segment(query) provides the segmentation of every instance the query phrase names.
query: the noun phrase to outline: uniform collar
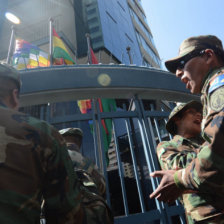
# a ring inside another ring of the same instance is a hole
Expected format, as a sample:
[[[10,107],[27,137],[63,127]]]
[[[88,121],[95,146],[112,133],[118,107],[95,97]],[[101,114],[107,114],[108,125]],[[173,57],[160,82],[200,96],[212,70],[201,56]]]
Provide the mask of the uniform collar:
[[[210,81],[211,77],[212,77],[216,74],[220,72],[220,71],[224,69],[224,67],[219,67],[221,68],[218,68],[210,70],[204,78],[202,82],[201,89],[201,93],[203,94],[205,93],[207,88],[205,87],[208,87],[208,82]]]
[[[190,138],[188,139],[183,137],[179,135],[175,135],[173,138],[174,141],[179,143],[180,144],[187,145],[189,144],[194,146],[197,147],[203,143],[204,141],[204,139],[200,136],[202,135],[195,136],[197,137]]]

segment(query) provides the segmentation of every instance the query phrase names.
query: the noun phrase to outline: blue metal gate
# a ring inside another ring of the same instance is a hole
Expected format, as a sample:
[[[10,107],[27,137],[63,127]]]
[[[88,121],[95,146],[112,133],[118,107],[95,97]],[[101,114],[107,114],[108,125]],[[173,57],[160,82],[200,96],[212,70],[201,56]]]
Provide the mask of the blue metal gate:
[[[142,223],[185,223],[183,207],[177,202],[169,206],[156,200],[149,199],[149,194],[159,185],[159,180],[148,177],[150,172],[160,169],[155,152],[156,145],[163,140],[168,140],[172,137],[165,131],[165,124],[170,110],[174,106],[173,102],[190,100],[198,96],[193,97],[187,92],[182,84],[171,74],[161,70],[130,66],[87,65],[83,66],[61,66],[21,71],[21,75],[23,84],[21,100],[22,111],[50,122],[57,128],[74,127],[81,127],[84,131],[83,154],[94,160],[104,175],[107,183],[107,202],[111,207],[115,216],[115,223],[127,224]],[[108,150],[103,142],[103,134],[102,119],[110,119],[112,126],[112,139]],[[108,112],[101,112],[97,98],[116,98],[117,110]],[[92,112],[87,114],[81,114],[77,105],[78,99],[92,99]],[[91,120],[92,132],[88,125]]]

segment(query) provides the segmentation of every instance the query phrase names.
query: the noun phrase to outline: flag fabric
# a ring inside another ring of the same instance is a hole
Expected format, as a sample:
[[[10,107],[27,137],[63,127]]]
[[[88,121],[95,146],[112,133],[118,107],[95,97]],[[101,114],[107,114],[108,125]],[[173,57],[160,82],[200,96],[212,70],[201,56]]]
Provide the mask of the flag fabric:
[[[92,109],[91,108],[91,99],[86,99],[88,100],[78,100],[78,105],[81,112],[81,113],[86,114],[86,113],[90,113]]]
[[[106,157],[107,164],[109,163],[108,154],[108,150],[111,142],[112,134],[112,120],[110,119],[102,119],[101,122],[103,128],[102,129],[102,133],[104,148],[105,153]],[[99,105],[100,112],[105,112],[116,111],[116,101],[113,99],[102,99],[98,98],[97,100]],[[91,104],[91,100],[89,99],[85,100],[79,100],[78,103],[81,113],[89,113],[92,111]],[[98,64],[98,61],[91,47],[89,45],[90,61],[93,64]]]
[[[38,67],[46,67],[50,65],[49,56],[49,54],[43,51],[35,45],[28,42],[22,39],[16,39],[15,50],[13,56],[13,66],[17,69],[33,68]]]
[[[65,64],[69,65],[70,64],[75,64],[74,60],[73,60],[68,51],[66,48],[64,43],[56,32],[54,28],[52,29],[53,33],[53,60],[54,64],[58,65]]]
[[[98,61],[91,47],[90,48],[91,60],[92,64],[98,64]]]

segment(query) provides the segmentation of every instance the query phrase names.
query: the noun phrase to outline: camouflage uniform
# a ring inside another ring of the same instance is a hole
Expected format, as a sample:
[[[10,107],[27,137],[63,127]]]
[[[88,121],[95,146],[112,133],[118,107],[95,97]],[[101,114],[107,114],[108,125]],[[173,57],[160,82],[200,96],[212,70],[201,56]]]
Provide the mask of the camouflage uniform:
[[[108,224],[113,223],[113,217],[109,207],[108,206],[105,201],[106,184],[103,175],[99,171],[96,165],[89,159],[85,157],[79,152],[80,150],[78,145],[74,143],[67,143],[68,152],[72,161],[74,170],[78,177],[80,185],[81,195],[81,204],[85,211],[84,223],[97,224]],[[68,134],[69,135],[73,135],[77,134],[82,136],[82,132],[77,128],[69,128],[58,131],[64,136]]]
[[[82,179],[82,184],[88,188],[91,188],[91,190],[100,195],[104,197],[105,195],[106,189],[106,185],[105,180],[103,176],[99,171],[97,167],[91,160],[87,158],[82,156],[82,154],[76,151],[71,150],[68,150],[68,152],[73,163],[73,166],[76,172],[77,172],[81,175],[77,175]],[[68,148],[69,149],[69,146],[67,146]]]
[[[179,135],[175,135],[173,139],[169,141],[160,143],[157,148],[157,153],[160,164],[162,169],[166,170],[170,169],[177,170],[187,167],[194,158],[196,158],[198,149],[203,141],[200,137],[188,139],[184,138]],[[193,193],[190,194],[184,194],[181,201],[185,207],[185,211],[187,219],[189,224],[196,223],[199,221],[205,220],[217,215],[217,210],[209,203],[213,201],[213,194]]]
[[[198,137],[188,139],[183,137],[179,135],[175,135],[172,140],[168,141],[161,142],[157,147],[157,153],[160,164],[163,170],[178,170],[187,167],[193,159],[197,157],[197,153],[201,145],[204,141],[201,136],[196,136]],[[209,194],[197,193],[193,193],[189,194],[184,194],[182,197],[181,202],[183,202],[185,209],[186,216],[189,224],[196,223],[200,221],[208,219],[213,216],[217,212],[215,208],[208,204],[208,202],[213,200],[213,195]],[[166,127],[170,133],[175,133],[174,122],[172,122],[172,118],[173,118],[183,109],[187,107],[200,107],[196,103],[196,101],[192,101],[187,104],[181,104],[175,107],[169,116],[169,120]]]
[[[86,187],[91,191],[96,193],[104,197],[105,195],[106,189],[106,185],[105,180],[103,176],[100,172],[97,167],[90,159],[83,156],[80,152],[80,147],[75,143],[77,140],[75,142],[71,143],[67,142],[66,144],[67,146],[68,152],[73,163],[74,170],[75,170],[79,177],[81,184]],[[76,136],[83,137],[83,133],[81,129],[77,128],[67,128],[59,131],[60,134],[65,137],[68,136],[72,136],[72,137]]]
[[[40,223],[40,205],[43,197],[45,201],[45,217],[48,224],[102,224],[106,223],[111,224],[113,219],[105,204],[104,200],[98,200],[98,208],[92,208],[92,203],[87,204],[82,198],[83,190],[73,169],[71,160],[67,152],[64,139],[53,127],[45,122],[8,108],[0,101],[0,163],[0,174],[1,178],[0,187],[0,223],[15,224],[23,224]],[[18,71],[7,65],[0,64],[0,78],[4,79],[16,84],[16,88],[20,89],[21,84]]]
[[[177,186],[185,190],[194,190],[200,192],[200,193],[211,194],[213,198],[207,203],[211,206],[207,209],[214,213],[213,207],[216,211],[211,222],[208,221],[204,223],[218,223],[216,224],[224,223],[224,146],[223,142],[224,136],[224,79],[224,68],[219,68],[208,72],[201,86],[201,91],[202,95],[201,98],[203,105],[203,116],[202,127],[203,137],[207,140],[200,149],[196,157],[186,168],[176,171],[174,175],[174,180]],[[175,73],[178,67],[185,64],[188,59],[186,58],[199,57],[205,53],[204,49],[211,49],[218,58],[215,63],[220,65],[224,60],[224,53],[222,43],[217,37],[210,35],[206,36],[192,37],[184,40],[180,47],[178,56],[165,62],[168,70]],[[201,77],[203,74],[202,67],[201,69]],[[212,58],[214,64],[215,59]],[[178,75],[182,75],[180,72]]]
[[[2,106],[0,108],[0,162],[0,174],[1,178],[0,187],[0,223],[12,224],[39,223],[41,198],[44,197],[46,206],[46,215],[47,223],[55,223],[51,219],[63,218],[73,209],[75,215],[80,209],[80,194],[77,178],[73,171],[71,161],[65,149],[65,142],[58,132],[51,126],[44,122]]]
[[[224,94],[223,96],[224,87],[222,84],[213,90],[210,88],[213,88],[215,79],[224,74],[224,68],[220,68],[219,70],[216,70],[209,73],[203,87],[202,92],[202,96],[201,98],[204,106],[203,113],[202,131],[207,141],[200,150],[200,151],[196,159],[185,169],[175,172],[175,181],[178,186],[182,188],[199,190],[201,192],[210,193],[214,196],[211,204],[220,214],[224,214],[224,186],[224,166],[223,168],[224,160],[224,150],[223,145],[224,131],[223,127],[224,123],[224,114],[223,110],[224,106]],[[224,222],[224,218],[219,218],[215,223],[219,224]]]

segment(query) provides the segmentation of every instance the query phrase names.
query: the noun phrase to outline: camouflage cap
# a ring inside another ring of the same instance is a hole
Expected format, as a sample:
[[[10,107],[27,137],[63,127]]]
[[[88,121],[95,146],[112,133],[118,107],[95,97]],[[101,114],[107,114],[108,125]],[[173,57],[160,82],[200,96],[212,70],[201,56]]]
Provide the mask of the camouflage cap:
[[[187,55],[197,50],[210,49],[212,49],[218,51],[224,59],[224,53],[222,43],[216,36],[210,35],[205,35],[203,36],[199,36],[191,37],[183,41],[180,46],[178,56],[169,60],[166,61],[165,64],[166,67],[170,72],[175,73],[180,61]]]
[[[16,69],[9,65],[5,63],[0,63],[0,77],[7,77],[15,81],[18,86],[19,90],[21,86],[21,84],[20,75],[18,71]]]
[[[64,136],[73,135],[78,135],[82,137],[83,137],[83,133],[81,129],[79,128],[64,128],[66,129],[61,129],[59,132],[60,134]]]
[[[181,103],[174,108],[171,112],[169,116],[168,123],[167,121],[166,128],[167,130],[170,134],[175,135],[176,133],[175,129],[176,131],[174,120],[173,118],[179,114],[180,113],[190,108],[194,108],[198,111],[201,111],[203,107],[201,103],[198,101],[191,101],[187,103]]]

